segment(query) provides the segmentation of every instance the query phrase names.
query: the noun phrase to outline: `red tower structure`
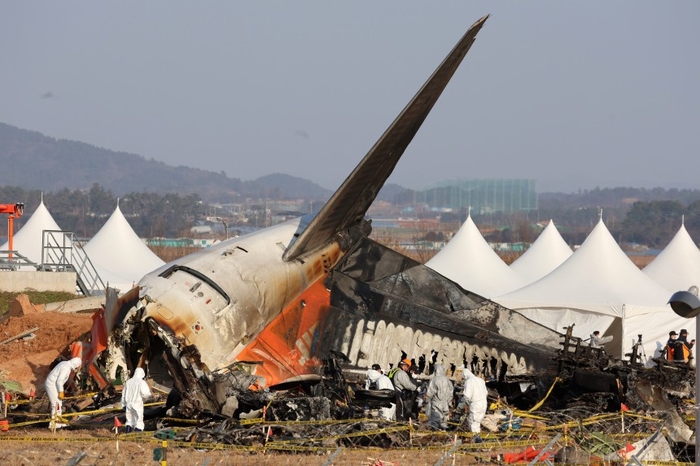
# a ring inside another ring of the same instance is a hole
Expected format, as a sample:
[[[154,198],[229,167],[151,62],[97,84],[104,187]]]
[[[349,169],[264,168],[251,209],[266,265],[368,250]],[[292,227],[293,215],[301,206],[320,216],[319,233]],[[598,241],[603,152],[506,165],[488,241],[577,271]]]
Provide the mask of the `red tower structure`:
[[[11,260],[12,256],[13,246],[14,222],[14,218],[20,218],[23,213],[24,207],[24,203],[17,203],[13,204],[0,204],[0,213],[8,214],[8,244],[9,254],[8,256]]]

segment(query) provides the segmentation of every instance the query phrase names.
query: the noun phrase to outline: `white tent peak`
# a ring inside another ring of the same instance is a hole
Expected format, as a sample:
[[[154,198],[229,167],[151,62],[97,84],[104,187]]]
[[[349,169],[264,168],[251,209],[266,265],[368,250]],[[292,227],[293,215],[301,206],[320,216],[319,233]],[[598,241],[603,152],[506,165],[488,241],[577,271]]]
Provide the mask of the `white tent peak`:
[[[682,221],[681,226],[667,246],[643,269],[644,273],[672,293],[681,290],[686,290],[693,285],[700,286],[700,251],[690,236]]]
[[[510,265],[510,268],[523,277],[528,284],[536,281],[543,277],[555,269],[570,257],[573,252],[570,246],[565,242],[554,224],[552,219],[532,244],[523,254]]]
[[[485,240],[469,215],[464,223],[447,244],[432,258],[424,265],[457,283],[467,290],[487,298],[493,297],[521,287],[526,283],[524,279],[508,267]]]
[[[527,317],[551,328],[561,331],[563,327],[575,324],[574,335],[585,338],[596,329],[615,336],[613,355],[620,357],[631,349],[631,345],[639,333],[644,335],[644,347],[648,357],[654,356],[667,340],[669,331],[680,328],[683,324],[667,304],[669,295],[667,290],[652,280],[635,265],[619,247],[601,219],[578,250],[556,269],[536,282],[513,292],[494,298],[496,302],[508,308],[516,310]],[[649,318],[649,314],[654,314],[654,318]]]
[[[651,280],[632,262],[617,244],[602,220],[600,220],[580,247],[554,271],[532,284],[496,299],[510,302],[511,300],[538,302],[545,297],[549,302],[588,304],[591,311],[622,317],[622,304],[632,305],[639,304],[646,306],[666,306],[668,297],[665,289]]]
[[[84,247],[85,251],[104,282],[123,291],[127,291],[146,274],[164,264],[162,260],[150,250],[142,240],[135,233],[117,205],[114,211],[105,224]]]

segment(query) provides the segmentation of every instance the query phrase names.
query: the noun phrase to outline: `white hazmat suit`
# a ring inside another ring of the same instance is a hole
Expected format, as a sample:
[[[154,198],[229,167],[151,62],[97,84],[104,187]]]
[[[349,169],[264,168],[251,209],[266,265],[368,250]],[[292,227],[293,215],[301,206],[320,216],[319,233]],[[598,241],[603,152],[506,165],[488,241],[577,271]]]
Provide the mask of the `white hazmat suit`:
[[[144,430],[144,420],[143,416],[144,406],[144,400],[152,396],[149,386],[145,380],[145,372],[141,367],[137,367],[133,376],[123,385],[121,405],[126,409],[126,421],[127,433],[133,429],[139,431]]]
[[[70,378],[71,372],[80,368],[82,361],[78,356],[70,360],[61,362],[55,366],[53,370],[49,374],[45,382],[45,390],[49,399],[51,407],[51,417],[62,415],[62,402],[64,387]]]
[[[599,332],[595,332],[590,335],[590,346],[594,348],[603,348],[605,344],[612,341],[614,337],[612,336],[601,337]]]
[[[368,381],[375,385],[377,390],[391,390],[394,394],[394,387],[391,381],[388,377],[373,369],[369,369],[367,372],[367,377]],[[379,409],[379,418],[386,420],[395,420],[396,403],[391,403],[391,407],[383,407]]]
[[[464,379],[464,391],[463,396],[464,402],[468,405],[469,409],[467,420],[471,432],[479,433],[481,429],[481,422],[485,415],[487,408],[487,388],[484,380],[474,375],[470,370],[465,368],[463,371]]]
[[[454,392],[454,388],[452,383],[445,375],[444,367],[440,364],[436,364],[434,370],[434,374],[428,385],[426,393],[426,413],[428,416],[428,421],[430,426],[435,429],[447,430],[447,421],[449,414],[449,410]]]

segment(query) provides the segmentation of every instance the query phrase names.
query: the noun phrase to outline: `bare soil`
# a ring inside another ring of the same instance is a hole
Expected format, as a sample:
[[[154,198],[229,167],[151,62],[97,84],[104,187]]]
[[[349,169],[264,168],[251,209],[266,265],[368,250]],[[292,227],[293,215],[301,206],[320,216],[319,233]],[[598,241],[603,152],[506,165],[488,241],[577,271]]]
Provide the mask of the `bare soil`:
[[[35,337],[30,339],[19,339],[0,345],[0,384],[7,382],[21,385],[21,392],[27,395],[33,387],[36,391],[36,395],[40,396],[43,391],[43,382],[48,374],[52,362],[60,355],[69,358],[69,345],[91,330],[92,320],[91,315],[67,313],[47,312],[40,312],[17,317],[10,317],[0,325],[0,341],[4,340],[36,327],[40,327],[35,333]]]
[[[4,465],[64,465],[83,452],[87,455],[79,462],[79,466],[102,465],[126,466],[159,464],[153,459],[153,450],[161,446],[161,442],[152,439],[134,440],[117,439],[107,428],[88,432],[59,430],[54,434],[45,428],[11,430],[0,434],[0,463]],[[167,464],[173,465],[236,465],[276,466],[291,465],[324,465],[336,451],[337,447],[319,453],[282,453],[259,450],[248,452],[240,452],[228,450],[207,450],[169,446],[167,452]],[[336,466],[363,465],[369,466],[418,465],[433,465],[450,449],[446,447],[439,450],[405,450],[343,449],[328,463]],[[454,459],[450,458],[445,461],[445,465],[455,465],[474,464],[477,459],[473,455],[458,454]]]

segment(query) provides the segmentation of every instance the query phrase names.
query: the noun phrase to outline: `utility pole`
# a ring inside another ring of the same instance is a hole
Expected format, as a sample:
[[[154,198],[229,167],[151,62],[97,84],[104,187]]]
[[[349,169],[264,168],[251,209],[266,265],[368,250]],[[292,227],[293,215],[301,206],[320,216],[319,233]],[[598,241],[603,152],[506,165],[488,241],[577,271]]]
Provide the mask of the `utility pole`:
[[[227,240],[229,239],[229,235],[228,224],[222,217],[216,217],[217,220],[221,221],[225,229],[225,239]]]

